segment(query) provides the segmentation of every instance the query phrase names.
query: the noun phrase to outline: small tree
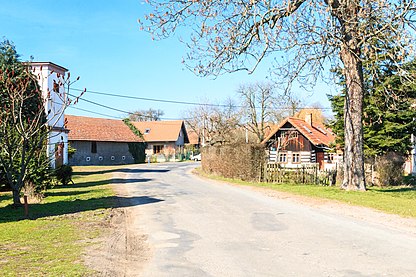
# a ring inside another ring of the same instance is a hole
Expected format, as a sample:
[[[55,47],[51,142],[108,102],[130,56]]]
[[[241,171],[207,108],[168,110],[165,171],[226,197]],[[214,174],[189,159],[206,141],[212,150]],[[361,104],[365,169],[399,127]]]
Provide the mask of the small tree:
[[[42,76],[36,76],[31,72],[30,63],[20,63],[14,45],[5,39],[0,45],[0,107],[2,107],[0,114],[0,165],[5,173],[7,182],[11,188],[13,193],[13,202],[15,206],[21,205],[20,197],[20,193],[25,183],[29,182],[33,183],[37,180],[35,172],[43,168],[47,168],[49,161],[45,154],[48,134],[53,125],[49,122],[45,113],[45,101],[42,96],[42,92],[36,80]],[[67,78],[57,82],[56,86],[62,86],[70,83],[69,76]],[[63,102],[65,108],[72,101],[64,96]],[[54,121],[56,117],[49,110],[49,114]],[[45,174],[43,170],[40,174]],[[63,114],[64,108],[61,111]]]

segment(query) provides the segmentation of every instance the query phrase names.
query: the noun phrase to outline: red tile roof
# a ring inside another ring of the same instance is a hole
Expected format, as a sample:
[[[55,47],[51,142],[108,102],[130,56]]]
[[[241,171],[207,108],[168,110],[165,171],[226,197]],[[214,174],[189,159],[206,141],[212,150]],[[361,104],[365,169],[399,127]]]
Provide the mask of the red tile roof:
[[[317,145],[321,145],[330,146],[331,143],[335,142],[335,136],[330,129],[328,129],[323,125],[319,123],[312,123],[312,126],[310,125],[304,120],[297,118],[292,117],[288,117],[283,121],[263,140],[262,144],[264,144],[284,126],[288,122],[308,139],[312,144]]]
[[[188,133],[189,143],[193,145],[198,145],[200,142],[200,138],[198,133],[194,131],[188,131]]]
[[[125,123],[121,120],[99,118],[95,118],[79,116],[69,115],[65,115],[66,123],[67,121],[66,127],[70,130],[68,136],[69,140],[86,141],[96,141],[119,142],[142,142],[143,140],[136,136]]]
[[[143,134],[145,141],[150,142],[175,142],[178,140],[181,129],[183,128],[184,132],[185,139],[185,143],[189,142],[183,120],[178,120],[174,121],[152,121],[134,122],[130,122]]]

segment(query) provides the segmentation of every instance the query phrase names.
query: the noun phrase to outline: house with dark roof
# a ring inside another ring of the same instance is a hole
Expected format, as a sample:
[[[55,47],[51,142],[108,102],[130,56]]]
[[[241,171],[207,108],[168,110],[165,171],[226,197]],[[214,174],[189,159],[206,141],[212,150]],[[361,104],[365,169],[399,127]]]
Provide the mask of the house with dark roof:
[[[104,165],[127,164],[134,163],[133,153],[129,150],[129,144],[140,143],[144,143],[143,139],[134,134],[128,126],[121,120],[88,117],[69,115],[65,116],[66,127],[69,131],[68,138],[71,147],[77,150],[69,160],[69,165]]]
[[[293,168],[300,167],[306,164],[319,164],[319,169],[332,169],[338,161],[342,160],[342,155],[335,152],[332,148],[335,143],[335,136],[330,129],[327,129],[323,124],[312,122],[312,115],[308,114],[304,120],[297,118],[289,117],[284,120],[276,127],[269,134],[261,143],[267,147],[269,156],[268,158],[270,163],[278,163],[284,167]]]
[[[131,122],[143,135],[144,140],[147,144],[146,155],[160,154],[169,155],[174,155],[179,153],[183,153],[184,145],[189,142],[189,140],[185,126],[184,121],[180,120],[173,121],[151,121],[135,122]]]

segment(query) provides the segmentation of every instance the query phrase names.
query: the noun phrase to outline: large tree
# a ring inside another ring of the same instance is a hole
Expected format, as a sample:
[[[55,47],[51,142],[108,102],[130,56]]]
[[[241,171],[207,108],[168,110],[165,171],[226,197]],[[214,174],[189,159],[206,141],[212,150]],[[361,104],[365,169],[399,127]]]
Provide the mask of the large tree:
[[[169,36],[181,26],[192,26],[193,31],[187,43],[191,50],[188,55],[188,66],[194,69],[198,75],[214,75],[241,70],[252,72],[265,57],[274,55],[276,63],[274,69],[279,79],[287,79],[289,86],[296,79],[302,82],[314,82],[328,66],[342,65],[347,90],[344,107],[345,132],[344,173],[343,188],[351,190],[365,190],[362,124],[362,114],[364,87],[362,62],[370,56],[377,55],[377,47],[382,45],[388,34],[389,40],[392,34],[397,47],[393,51],[399,51],[398,59],[405,59],[410,50],[402,45],[412,45],[415,9],[415,2],[407,0],[293,0],[231,1],[181,1],[177,0],[159,1],[148,0],[155,10],[146,17],[143,28],[152,33],[154,37],[161,38]]]
[[[372,158],[386,154],[389,152],[394,152],[406,157],[412,148],[411,135],[416,133],[416,110],[414,106],[416,102],[416,84],[406,78],[397,74],[397,65],[392,61],[387,59],[382,62],[377,69],[370,69],[378,71],[375,79],[365,78],[365,87],[363,115],[364,153],[367,158]],[[341,94],[333,96],[329,96],[334,113],[334,119],[330,123],[331,128],[337,135],[337,142],[342,145],[344,142],[344,121],[343,104],[345,100],[345,90]],[[406,65],[400,66],[408,72],[407,76],[416,76],[416,62],[415,61],[404,64]],[[367,76],[368,69],[365,66],[364,76]]]

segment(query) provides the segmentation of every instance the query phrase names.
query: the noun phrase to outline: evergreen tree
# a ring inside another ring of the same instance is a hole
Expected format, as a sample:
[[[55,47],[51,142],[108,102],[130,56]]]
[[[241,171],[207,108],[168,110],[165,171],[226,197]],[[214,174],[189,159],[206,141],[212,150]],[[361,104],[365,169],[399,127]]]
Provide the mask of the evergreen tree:
[[[387,59],[380,64],[379,68],[366,68],[367,72],[370,70],[378,72],[370,76],[377,76],[377,78],[365,78],[366,91],[364,96],[363,119],[364,151],[366,157],[380,156],[389,152],[395,152],[404,156],[408,155],[411,146],[411,134],[416,132],[416,109],[414,106],[416,99],[416,86],[413,80],[416,73],[416,60],[401,66],[404,70],[405,74],[399,73],[395,64]],[[337,135],[337,143],[343,146],[344,124],[344,114],[343,107],[345,99],[345,91],[339,95],[333,96],[328,96],[333,110],[335,114],[335,119],[330,122],[330,126]]]
[[[0,158],[0,173],[4,174],[0,179],[5,180],[12,190],[14,205],[20,205],[20,193],[24,185],[28,183],[41,186],[48,182],[48,161],[45,152],[46,140],[48,132],[42,96],[36,79],[27,66],[19,61],[19,57],[13,44],[6,40],[0,43]]]

